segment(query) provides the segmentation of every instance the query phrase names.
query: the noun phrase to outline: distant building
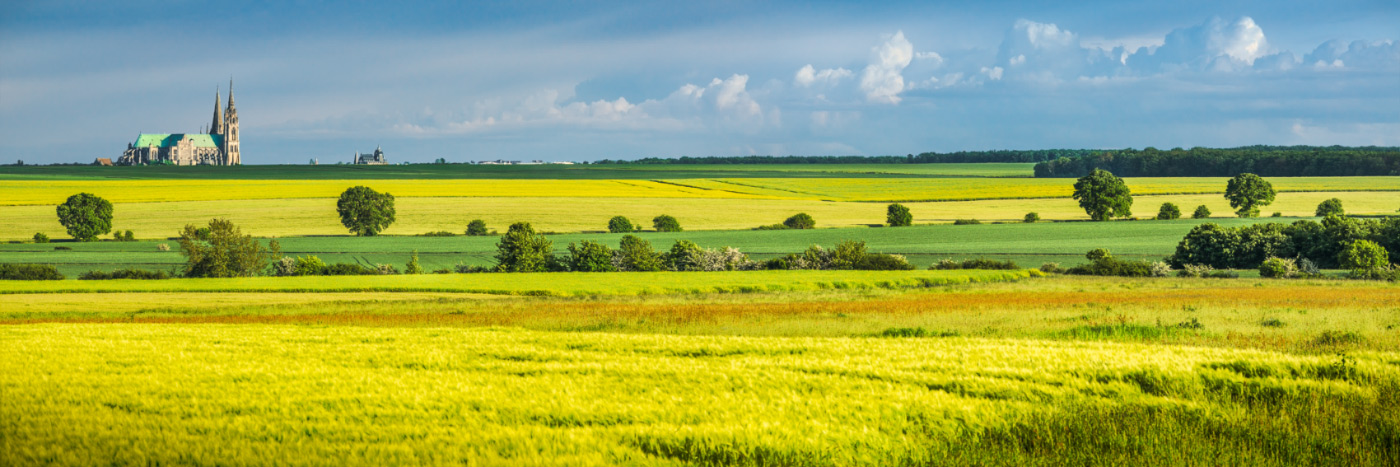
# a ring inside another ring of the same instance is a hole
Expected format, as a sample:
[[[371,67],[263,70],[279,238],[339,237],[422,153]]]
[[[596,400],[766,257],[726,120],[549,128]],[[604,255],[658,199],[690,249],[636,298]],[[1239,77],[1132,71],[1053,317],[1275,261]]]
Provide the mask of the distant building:
[[[109,158],[96,158],[93,165],[100,166],[113,166],[113,161]]]
[[[241,156],[239,140],[239,124],[231,83],[226,115],[221,113],[219,93],[216,91],[215,105],[209,133],[189,134],[139,134],[135,142],[131,143],[116,163],[122,165],[167,164],[180,165],[241,165]]]
[[[353,160],[352,159],[352,164],[365,165],[388,165],[387,159],[385,157],[384,153],[380,147],[376,147],[373,153],[362,154],[357,151]]]

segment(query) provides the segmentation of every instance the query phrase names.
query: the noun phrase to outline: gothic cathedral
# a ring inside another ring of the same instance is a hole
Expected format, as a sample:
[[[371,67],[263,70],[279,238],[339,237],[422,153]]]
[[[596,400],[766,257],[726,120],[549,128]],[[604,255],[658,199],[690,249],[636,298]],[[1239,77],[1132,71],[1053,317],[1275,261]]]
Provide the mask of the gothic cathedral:
[[[212,121],[208,133],[190,134],[139,134],[137,140],[129,145],[117,163],[123,165],[167,164],[172,165],[241,165],[241,158],[239,144],[239,123],[232,88],[232,81],[230,81],[230,92],[227,105],[227,113],[221,115],[220,96],[217,90]]]

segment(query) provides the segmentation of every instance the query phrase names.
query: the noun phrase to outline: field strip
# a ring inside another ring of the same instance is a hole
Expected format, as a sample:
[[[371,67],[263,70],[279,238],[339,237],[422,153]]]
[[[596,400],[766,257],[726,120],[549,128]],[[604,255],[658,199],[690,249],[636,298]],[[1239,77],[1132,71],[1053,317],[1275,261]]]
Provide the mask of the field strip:
[[[828,289],[896,289],[1023,279],[1032,275],[1032,271],[917,271],[757,271],[723,272],[590,273],[453,274],[439,275],[276,277],[203,279],[72,281],[0,281],[0,294],[111,293],[189,292],[448,292],[543,296],[647,295],[823,290]]]
[[[96,314],[114,313],[127,314],[139,312],[207,310],[235,307],[285,305],[311,305],[332,302],[393,302],[435,300],[476,300],[499,299],[509,296],[494,294],[391,292],[305,293],[208,292],[151,292],[125,294],[118,296],[102,293],[0,294],[0,319],[13,319],[17,317],[59,313]]]
[[[1005,453],[977,443],[1030,431],[1048,447],[1089,435],[1109,446],[1131,446],[1111,453],[1116,465],[1141,456],[1187,463],[1252,464],[1251,459],[1305,458],[1318,450],[1312,443],[1258,442],[1259,438],[1307,440],[1345,448],[1323,464],[1340,464],[1342,457],[1380,466],[1393,448],[1395,398],[1386,394],[1400,381],[1400,352],[1355,352],[1346,356],[1344,377],[1338,377],[1336,355],[1296,355],[1270,351],[1136,344],[964,338],[916,339],[728,337],[543,332],[497,328],[286,326],[272,325],[44,324],[0,327],[1,432],[14,448],[0,451],[0,464],[235,463],[273,465],[325,462],[379,464],[672,464],[699,459],[749,459],[755,451],[789,465],[904,465],[947,456],[1023,456],[990,464],[1022,466],[1043,453],[1024,453],[1015,442]],[[1146,431],[1154,442],[1132,444]]]

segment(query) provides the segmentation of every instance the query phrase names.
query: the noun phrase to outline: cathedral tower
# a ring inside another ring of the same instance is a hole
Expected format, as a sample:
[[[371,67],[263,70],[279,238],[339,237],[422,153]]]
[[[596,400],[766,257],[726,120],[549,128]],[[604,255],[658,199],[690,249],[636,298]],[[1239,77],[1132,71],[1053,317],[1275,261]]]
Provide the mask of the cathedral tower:
[[[220,96],[218,91],[216,88],[216,93],[215,104],[211,126],[209,128],[209,134],[224,134],[223,118],[221,114],[220,101]]]
[[[224,119],[222,128],[223,132],[223,153],[225,165],[241,165],[241,156],[239,148],[239,125],[232,87],[232,80],[230,80],[230,94]]]

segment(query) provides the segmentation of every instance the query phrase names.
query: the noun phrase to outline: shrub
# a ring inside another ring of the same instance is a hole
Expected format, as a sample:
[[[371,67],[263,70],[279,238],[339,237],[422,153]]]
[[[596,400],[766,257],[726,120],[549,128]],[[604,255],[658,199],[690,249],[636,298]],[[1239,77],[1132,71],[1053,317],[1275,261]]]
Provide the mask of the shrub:
[[[704,250],[701,258],[700,265],[704,271],[723,271],[746,270],[754,269],[757,265],[749,257],[733,247],[724,247],[723,249],[717,250]]]
[[[1091,250],[1086,253],[1086,259],[1092,261],[1096,261],[1102,259],[1111,257],[1111,253],[1106,249],[1100,248]]]
[[[290,276],[295,275],[296,258],[284,256],[272,261],[273,274],[276,276]]]
[[[360,236],[373,236],[385,229],[395,221],[395,199],[390,193],[380,193],[368,187],[362,186],[355,186],[342,193],[337,202],[337,211],[344,226],[353,233]]]
[[[955,337],[960,334],[955,331],[929,331],[919,326],[914,328],[888,328],[879,333],[879,337],[906,338],[935,337]]]
[[[756,227],[752,230],[758,230],[762,231],[771,230],[787,230],[791,228],[784,224],[772,224],[770,225],[765,225]]]
[[[1092,219],[1096,221],[1104,221],[1114,217],[1126,217],[1131,216],[1132,197],[1129,189],[1122,179],[1105,170],[1094,169],[1090,174],[1078,179],[1074,185],[1073,197]]]
[[[434,231],[420,234],[417,236],[428,237],[452,237],[457,235],[452,232],[448,231]]]
[[[974,225],[981,224],[980,220],[974,219],[958,219],[954,221],[954,225]]]
[[[663,255],[663,264],[666,269],[677,271],[694,271],[703,270],[702,262],[704,253],[704,250],[694,243],[687,240],[677,240],[668,252]]]
[[[326,266],[321,272],[322,275],[333,276],[360,275],[376,275],[380,274],[379,268],[373,268],[354,263],[334,263]]]
[[[1236,208],[1236,212],[1239,217],[1257,217],[1259,213],[1259,207],[1269,205],[1274,201],[1276,193],[1271,184],[1257,175],[1250,173],[1241,173],[1228,181],[1225,196],[1229,201],[1232,208]]]
[[[209,232],[206,239],[199,238],[199,229],[192,225],[187,225],[181,233],[179,240],[182,254],[186,255],[187,265],[185,275],[192,277],[247,277],[262,274],[267,268],[271,258],[279,255],[275,241],[266,248],[249,235],[242,235],[240,230],[230,221],[223,219],[215,219],[209,222]]]
[[[653,226],[657,232],[681,232],[683,230],[676,218],[664,214],[658,216],[653,219]]]
[[[497,245],[498,251],[496,258],[498,263],[497,270],[501,272],[542,272],[547,270],[547,259],[552,257],[552,244],[544,235],[536,233],[530,224],[525,222],[518,222],[511,225],[506,234],[502,235]]]
[[[126,268],[113,271],[109,273],[95,270],[81,274],[78,278],[80,280],[100,280],[123,279],[157,280],[169,279],[173,277],[166,271],[150,271],[133,268]]]
[[[1040,216],[1035,212],[1030,212],[1025,215],[1023,219],[1023,223],[1034,223],[1040,221]]]
[[[48,243],[50,239],[46,234],[42,233],[36,233],[33,237],[34,243]]]
[[[1165,272],[1158,270],[1154,270],[1153,264],[1142,261],[1134,261],[1120,260],[1112,257],[1106,249],[1096,249],[1086,253],[1086,258],[1093,262],[1069,268],[1066,272],[1067,274],[1080,275],[1137,277],[1154,277]]]
[[[291,275],[299,275],[303,276],[316,275],[320,275],[325,273],[327,266],[319,257],[313,255],[309,255],[304,257],[299,257],[294,260]]]
[[[45,264],[9,263],[0,263],[0,280],[62,280],[65,278],[53,265]]]
[[[953,270],[962,269],[962,263],[951,259],[944,259],[930,266],[930,270]]]
[[[451,274],[452,270],[448,268],[440,268],[433,271],[431,272],[434,274]]]
[[[425,273],[419,262],[419,257],[417,251],[413,250],[409,261],[405,264],[404,274],[421,274]]]
[[[397,268],[392,265],[386,264],[377,264],[375,270],[377,274],[382,275],[397,275],[401,273]]]
[[[996,270],[1016,270],[1021,268],[1017,264],[1012,261],[1000,261],[981,258],[970,259],[960,262],[949,259],[944,259],[933,265],[928,269],[937,270],[977,269]]]
[[[476,219],[469,222],[464,235],[471,236],[484,236],[488,235],[487,227],[484,221],[480,219]]]
[[[1192,219],[1203,219],[1211,217],[1211,211],[1204,205],[1199,205],[1195,210],[1192,215]]]
[[[123,241],[131,242],[136,241],[133,231],[127,229],[124,233],[122,240]]]
[[[170,249],[169,245],[165,243],[161,243],[156,246],[158,251],[165,252],[170,250]]]
[[[1275,212],[1270,216],[1276,218],[1282,217],[1282,213],[1280,212]]]
[[[1151,263],[1151,271],[1153,277],[1165,277],[1169,276],[1172,270],[1169,264],[1165,262],[1160,261]]]
[[[453,270],[458,273],[482,273],[491,272],[493,269],[477,265],[469,265],[458,263]]]
[[[1315,214],[1318,217],[1325,217],[1331,215],[1339,216],[1346,215],[1342,205],[1342,201],[1338,198],[1331,198],[1320,203],[1317,208]]]
[[[56,251],[71,251],[72,249],[71,247],[65,246],[55,246],[54,249]]]
[[[1180,218],[1181,213],[1178,207],[1173,203],[1168,202],[1162,204],[1156,218],[1160,220],[1171,220]]]
[[[783,222],[784,225],[792,229],[811,229],[815,227],[815,221],[811,216],[805,213],[799,213],[790,217]]]
[[[79,241],[95,241],[97,237],[110,231],[113,217],[113,206],[109,201],[89,193],[81,193],[71,196],[56,208],[60,223],[66,228],[68,234]]]
[[[887,270],[912,270],[916,269],[904,256],[898,255],[879,253],[868,253],[856,263],[854,269],[861,270],[886,271]]]
[[[624,235],[620,241],[619,249],[614,253],[614,267],[620,271],[658,271],[663,269],[662,257],[652,248],[649,242],[633,235]]]
[[[901,204],[895,203],[887,206],[887,224],[892,227],[904,226],[908,226],[912,225],[912,216],[909,209],[905,206]]]
[[[1066,270],[1058,263],[1056,262],[1049,262],[1042,264],[1039,268],[1039,270],[1045,273],[1062,273]]]
[[[1270,278],[1290,278],[1298,276],[1298,268],[1295,259],[1271,257],[1261,263],[1259,267],[1259,272],[1261,277]]]
[[[1388,272],[1389,261],[1387,251],[1378,244],[1369,240],[1358,240],[1348,244],[1338,256],[1338,263],[1342,268],[1351,270],[1350,277],[1359,278],[1383,278],[1383,273]]]
[[[590,241],[583,241],[577,244],[571,242],[567,248],[569,252],[568,262],[571,270],[582,272],[609,272],[616,271],[613,261],[613,252],[611,248],[601,243]]]
[[[1286,325],[1284,322],[1279,319],[1275,318],[1269,318],[1265,319],[1262,319],[1260,323],[1261,326],[1266,327],[1280,328]]]
[[[1204,277],[1208,277],[1214,270],[1211,266],[1199,264],[1187,264],[1178,272],[1178,276],[1183,277],[1195,278]]]
[[[626,233],[636,231],[640,229],[632,223],[629,219],[623,216],[613,216],[608,223],[608,231],[611,233]]]
[[[830,252],[825,269],[844,270],[855,269],[858,264],[867,256],[868,252],[866,243],[862,241],[845,240],[837,244]]]
[[[1298,270],[1300,275],[1307,277],[1316,277],[1321,275],[1321,272],[1318,266],[1312,261],[1306,258],[1301,258],[1298,262]]]

